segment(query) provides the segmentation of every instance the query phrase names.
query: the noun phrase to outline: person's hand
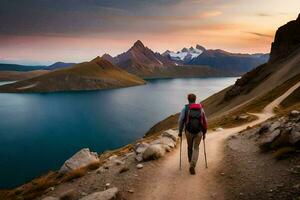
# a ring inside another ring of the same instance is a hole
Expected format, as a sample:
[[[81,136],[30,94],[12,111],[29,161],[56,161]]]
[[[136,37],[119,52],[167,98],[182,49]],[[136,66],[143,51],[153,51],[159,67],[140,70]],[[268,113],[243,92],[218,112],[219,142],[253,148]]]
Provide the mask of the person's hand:
[[[203,140],[205,140],[206,136],[206,134],[203,134]]]
[[[182,133],[180,133],[179,132],[178,137],[182,137]]]
[[[208,129],[203,129],[203,131],[202,131],[204,135],[206,134],[207,130]]]

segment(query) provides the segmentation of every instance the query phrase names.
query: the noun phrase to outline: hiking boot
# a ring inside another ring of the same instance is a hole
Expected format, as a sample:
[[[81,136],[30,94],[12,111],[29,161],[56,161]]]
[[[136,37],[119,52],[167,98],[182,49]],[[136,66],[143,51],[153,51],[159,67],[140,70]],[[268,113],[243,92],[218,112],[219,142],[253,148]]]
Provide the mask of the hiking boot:
[[[194,167],[190,167],[189,170],[191,175],[195,175],[195,168]]]

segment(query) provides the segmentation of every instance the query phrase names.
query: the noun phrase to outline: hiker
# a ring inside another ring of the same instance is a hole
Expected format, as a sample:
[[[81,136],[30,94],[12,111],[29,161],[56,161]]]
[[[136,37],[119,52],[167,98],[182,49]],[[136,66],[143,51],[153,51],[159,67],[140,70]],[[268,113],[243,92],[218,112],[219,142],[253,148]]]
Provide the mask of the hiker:
[[[205,139],[205,137],[207,130],[207,123],[205,113],[203,108],[201,104],[196,104],[196,95],[194,94],[189,94],[188,96],[188,100],[189,104],[185,105],[180,114],[179,121],[179,137],[182,137],[182,132],[184,128],[185,131],[188,148],[188,158],[190,165],[190,169],[189,167],[190,174],[194,175],[199,153],[199,146],[202,138]]]

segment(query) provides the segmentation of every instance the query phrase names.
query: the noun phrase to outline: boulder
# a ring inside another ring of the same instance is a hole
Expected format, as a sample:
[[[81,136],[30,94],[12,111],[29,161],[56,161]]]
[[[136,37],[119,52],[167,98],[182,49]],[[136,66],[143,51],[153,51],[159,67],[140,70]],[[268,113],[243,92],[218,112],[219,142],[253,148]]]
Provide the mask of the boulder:
[[[99,159],[97,153],[93,152],[92,152],[87,148],[83,148],[85,149],[82,149],[66,161],[60,169],[59,172],[62,173],[67,173],[76,169],[84,167],[96,162],[99,162]]]
[[[144,151],[143,156],[143,160],[147,161],[148,160],[158,159],[163,156],[164,156],[165,152],[166,152],[165,147],[162,146],[164,145],[158,144],[155,144],[151,145]]]
[[[104,191],[98,192],[93,193],[80,199],[81,200],[121,200],[121,195],[118,189],[119,188],[114,187],[109,189],[108,189]]]
[[[162,137],[160,138],[155,140],[150,143],[150,145],[156,144],[160,144],[165,145],[169,147],[173,148],[177,145],[176,144],[173,139],[172,139],[168,137]]]
[[[280,127],[282,125],[280,121],[276,121],[272,123],[269,128],[269,131],[272,132],[276,129]]]
[[[295,145],[295,144],[299,143],[300,139],[300,125],[293,127],[290,133],[290,137],[289,139],[291,144]]]
[[[171,129],[167,130],[166,131],[162,133],[162,137],[166,137],[171,138],[174,142],[178,142],[177,141],[179,137],[178,136],[178,132]]]
[[[144,142],[140,142],[142,143],[138,143],[134,146],[134,150],[136,154],[140,154],[144,152],[146,149],[147,148],[149,147],[149,144]]]
[[[261,138],[259,143],[260,147],[264,149],[269,147],[272,142],[280,135],[281,131],[278,129],[272,132],[268,132],[268,133],[264,135],[265,136]]]
[[[294,118],[300,116],[300,112],[296,110],[292,110],[294,111],[291,111],[289,116],[291,117],[289,118]]]

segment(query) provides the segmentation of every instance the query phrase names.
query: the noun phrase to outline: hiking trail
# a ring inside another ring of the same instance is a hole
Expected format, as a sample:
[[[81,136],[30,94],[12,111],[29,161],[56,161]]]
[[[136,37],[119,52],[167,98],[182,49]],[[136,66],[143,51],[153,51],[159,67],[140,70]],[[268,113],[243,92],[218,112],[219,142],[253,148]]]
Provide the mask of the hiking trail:
[[[182,153],[182,171],[179,170],[179,148],[177,148],[159,161],[153,163],[144,173],[143,182],[140,182],[135,190],[136,192],[130,196],[130,199],[137,200],[164,200],[168,199],[177,200],[193,200],[220,199],[224,199],[224,191],[221,185],[218,185],[215,177],[223,174],[217,174],[217,170],[223,157],[223,145],[226,138],[243,130],[249,126],[252,127],[274,116],[276,114],[272,111],[287,97],[300,86],[300,81],[282,95],[266,106],[262,112],[254,114],[258,117],[258,119],[250,123],[233,128],[225,129],[222,131],[218,131],[210,132],[206,137],[206,148],[208,164],[208,169],[205,168],[205,164],[203,150],[203,141],[201,141],[199,153],[199,157],[196,169],[196,175],[190,175],[188,170],[189,166],[187,159],[187,146],[185,138],[183,138]]]

